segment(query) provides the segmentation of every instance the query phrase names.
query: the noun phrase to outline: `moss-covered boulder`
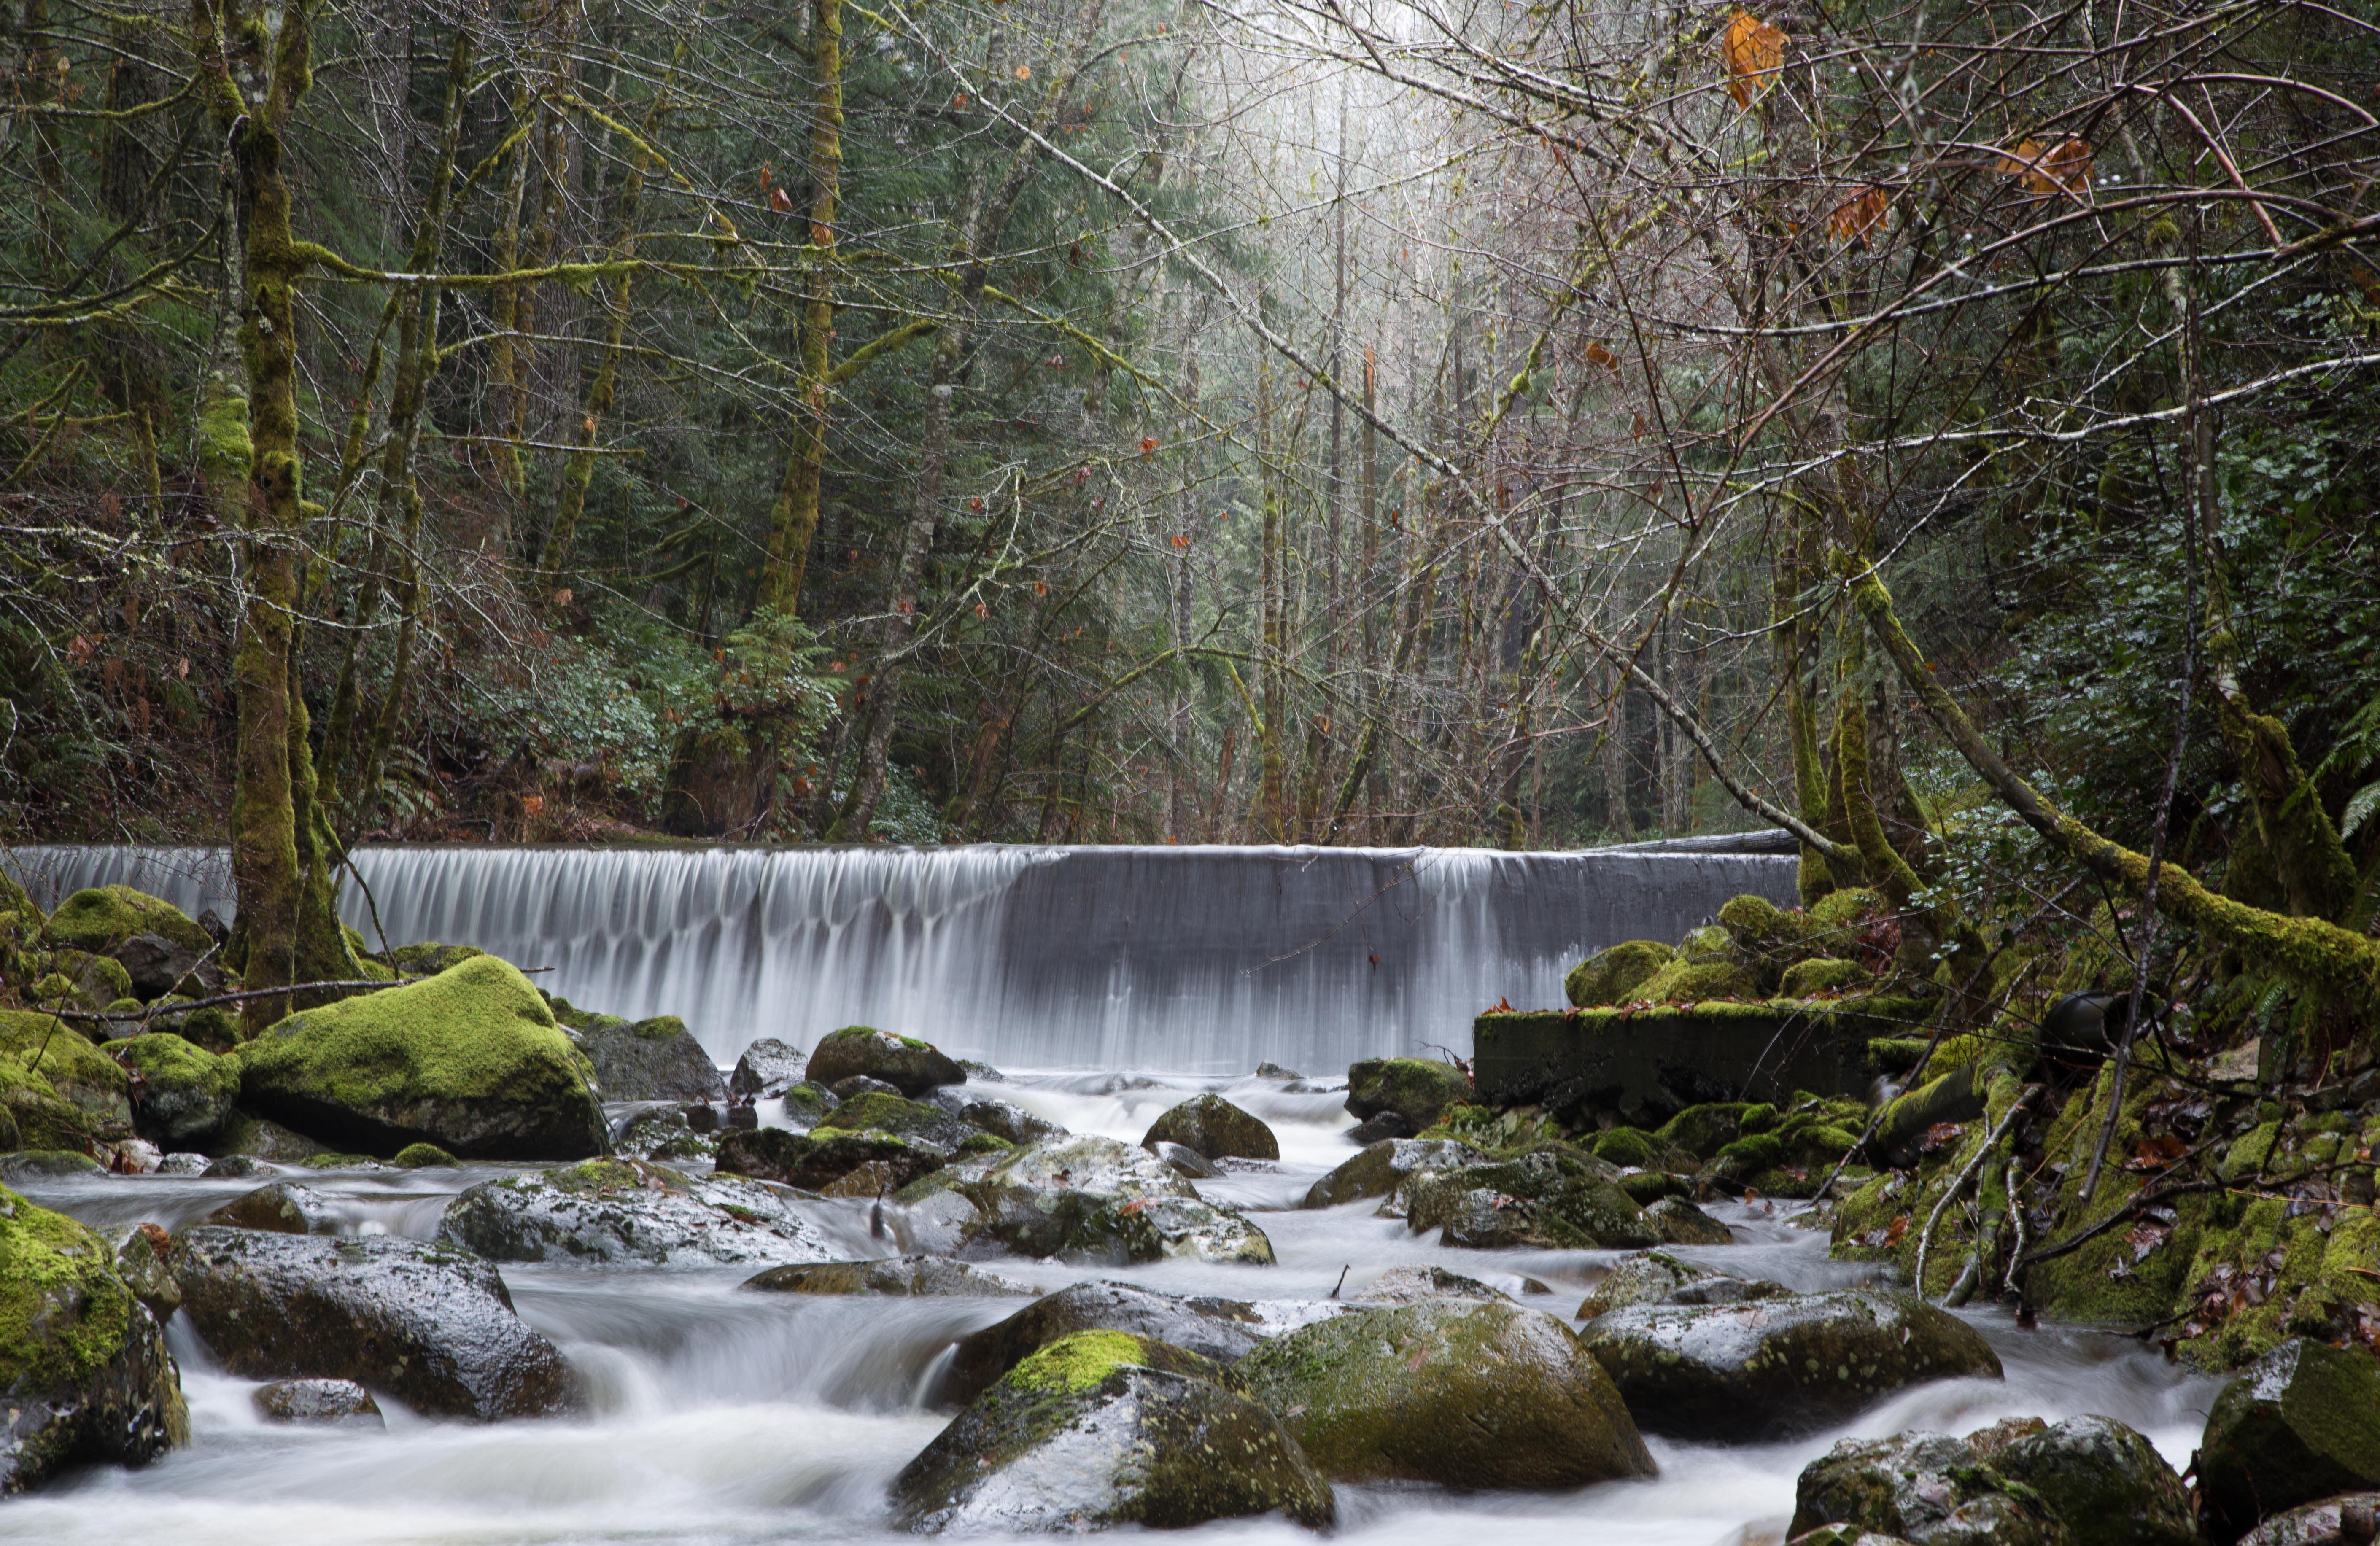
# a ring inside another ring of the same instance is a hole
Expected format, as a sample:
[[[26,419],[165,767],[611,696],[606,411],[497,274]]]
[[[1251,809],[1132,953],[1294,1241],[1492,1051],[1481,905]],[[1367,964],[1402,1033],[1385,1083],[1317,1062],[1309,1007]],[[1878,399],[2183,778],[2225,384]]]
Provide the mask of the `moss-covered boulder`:
[[[893,1085],[905,1096],[916,1097],[935,1087],[965,1082],[965,1070],[928,1042],[865,1026],[850,1026],[830,1033],[811,1051],[803,1078],[828,1086],[843,1079],[863,1075]]]
[[[1675,958],[1675,951],[1667,944],[1650,940],[1632,940],[1606,948],[1572,968],[1563,981],[1568,1002],[1578,1008],[1595,1008],[1635,1002],[1638,987]]]
[[[1649,1002],[1668,1004],[1692,1004],[1732,1000],[1753,1000],[1762,996],[1752,977],[1742,967],[1727,960],[1694,961],[1681,958],[1666,964],[1637,986],[1637,997]]]
[[[1784,970],[1779,980],[1779,994],[1787,998],[1804,999],[1829,993],[1843,993],[1871,987],[1876,979],[1856,961],[1829,957],[1818,957],[1798,961]]]
[[[78,1222],[0,1188],[0,1405],[6,1407],[6,1424],[0,1431],[0,1496],[35,1488],[72,1466],[88,1463],[143,1464],[188,1438],[188,1422],[176,1368],[155,1319],[115,1268],[115,1255],[100,1237]]]
[[[89,1114],[59,1095],[48,1080],[13,1055],[0,1054],[0,1153],[25,1151],[79,1151],[93,1138],[94,1122]]]
[[[1468,1077],[1451,1064],[1421,1057],[1359,1060],[1350,1066],[1346,1112],[1363,1121],[1390,1111],[1407,1120],[1416,1131],[1431,1127],[1449,1105],[1470,1099],[1472,1093]]]
[[[133,996],[132,981],[124,965],[111,957],[74,948],[61,948],[50,953],[50,971],[35,985],[35,997],[42,1007],[101,1013],[112,1010],[139,1011],[141,1002]],[[94,1037],[105,1034],[99,1022],[82,1021]]]
[[[424,1414],[486,1420],[557,1414],[584,1405],[584,1383],[549,1340],[519,1320],[495,1267],[460,1248],[396,1238],[299,1236],[206,1226],[177,1235],[170,1262],[189,1325],[228,1371],[256,1380],[295,1377],[347,1379],[395,1396]]]
[[[1235,1362],[1258,1345],[1263,1334],[1260,1320],[1249,1306],[1234,1301],[1206,1298],[1185,1299],[1123,1284],[1105,1281],[1076,1284],[1041,1298],[999,1323],[959,1339],[936,1396],[946,1405],[963,1405],[975,1399],[1028,1357],[1062,1338],[1086,1331],[1118,1332],[1179,1347],[1222,1365]]]
[[[410,979],[435,976],[454,967],[485,953],[475,947],[431,942],[419,942],[397,947],[390,952],[391,963],[400,977]]]
[[[1509,1158],[1455,1169],[1418,1173],[1407,1181],[1400,1195],[1409,1226],[1416,1234],[1438,1228],[1443,1244],[1483,1249],[1523,1246],[1548,1249],[1636,1249],[1662,1243],[1662,1238],[1640,1206],[1617,1185],[1612,1168],[1567,1145],[1549,1142]]]
[[[1234,1369],[1247,1390],[1280,1413],[1317,1467],[1335,1480],[1420,1480],[1469,1489],[1570,1487],[1652,1473],[1655,1467],[1625,1405],[1603,1371],[1560,1320],[1508,1303],[1442,1299],[1340,1316],[1284,1334],[1250,1353]]]
[[[455,1156],[434,1144],[415,1143],[399,1150],[391,1162],[404,1169],[438,1168],[456,1166],[459,1163]]]
[[[196,954],[206,952],[213,943],[203,928],[170,903],[120,884],[79,890],[64,900],[46,921],[45,935],[52,944],[104,955],[136,935],[156,935]]]
[[[241,1086],[239,1065],[232,1058],[216,1057],[176,1034],[150,1033],[111,1044],[107,1050],[122,1067],[140,1075],[133,1099],[135,1123],[142,1136],[170,1150],[201,1149],[212,1145],[233,1119]]]
[[[20,1087],[39,1093],[42,1088],[80,1113],[85,1129],[95,1137],[125,1137],[132,1132],[130,1086],[126,1071],[87,1037],[53,1015],[0,1009],[0,1055],[15,1066],[13,1070],[0,1069],[0,1076],[18,1082]],[[20,1129],[28,1125],[20,1113]]]
[[[1142,1146],[1152,1149],[1160,1141],[1179,1144],[1211,1161],[1230,1157],[1271,1161],[1280,1159],[1279,1141],[1263,1121],[1217,1094],[1207,1092],[1177,1105],[1160,1117],[1144,1136]]]
[[[1710,1246],[1734,1244],[1734,1234],[1731,1228],[1681,1196],[1669,1196],[1642,1204],[1646,1218],[1663,1243],[1678,1246]]]
[[[467,1159],[565,1159],[602,1153],[608,1135],[602,1114],[568,1040],[538,992],[516,968],[493,956],[476,956],[428,980],[346,999],[287,1017],[239,1049],[243,1095],[249,1105],[339,1147],[387,1155],[413,1142],[431,1142]]]
[[[832,1296],[936,1297],[999,1298],[1031,1297],[1039,1292],[1031,1286],[941,1256],[908,1255],[879,1260],[791,1265],[771,1268],[747,1280],[741,1287],[759,1291]]]
[[[654,1100],[712,1102],[727,1099],[727,1084],[714,1063],[680,1018],[665,1015],[638,1021],[576,1009],[565,999],[551,1000],[555,1019],[572,1033],[577,1046],[591,1066],[603,1100],[613,1102]]]
[[[1386,1197],[1397,1191],[1412,1175],[1427,1170],[1451,1170],[1483,1162],[1487,1156],[1467,1143],[1448,1140],[1397,1139],[1372,1143],[1313,1183],[1302,1205],[1307,1208],[1328,1207],[1365,1198]]]
[[[2380,1487],[2380,1364],[2362,1347],[2336,1348],[2301,1337],[2276,1347],[2222,1390],[2210,1412],[2199,1449],[2198,1472],[2204,1525],[2211,1540],[2234,1540],[2265,1516],[2327,1495]]]
[[[871,1093],[845,1100],[816,1120],[811,1136],[821,1139],[834,1132],[878,1131],[947,1152],[954,1151],[978,1129],[938,1106],[913,1101],[895,1093]]]
[[[1638,1422],[1650,1431],[1718,1438],[1750,1438],[1803,1432],[1844,1419],[1893,1391],[1942,1378],[2001,1376],[1999,1362],[1979,1333],[1961,1320],[1907,1295],[1875,1289],[1857,1289],[1721,1305],[1638,1305],[1609,1312],[1587,1324],[1580,1335],[1620,1387]]]
[[[440,1223],[440,1238],[497,1262],[637,1262],[682,1266],[825,1262],[836,1255],[815,1227],[790,1211],[781,1196],[765,1187],[722,1174],[698,1178],[636,1160],[604,1159],[483,1182],[464,1190],[448,1205]]]
[[[1057,1342],[1022,1362],[952,1422],[893,1481],[892,1494],[896,1522],[916,1532],[1070,1531],[1132,1524],[1157,1528],[1183,1528],[1212,1520],[1278,1513],[1315,1529],[1335,1520],[1333,1494],[1271,1412],[1216,1382],[1214,1365],[1164,1344],[1112,1331],[1088,1331]]]

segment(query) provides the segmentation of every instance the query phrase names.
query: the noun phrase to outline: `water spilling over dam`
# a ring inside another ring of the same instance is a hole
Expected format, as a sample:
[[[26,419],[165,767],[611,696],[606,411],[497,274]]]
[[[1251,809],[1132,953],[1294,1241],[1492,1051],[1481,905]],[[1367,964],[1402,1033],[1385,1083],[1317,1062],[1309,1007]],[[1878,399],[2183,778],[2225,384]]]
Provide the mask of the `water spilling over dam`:
[[[1740,891],[1791,900],[1794,860],[1733,844],[1578,852],[1238,847],[663,848],[372,846],[356,853],[365,886],[343,885],[341,912],[373,946],[426,940],[473,944],[544,972],[540,985],[582,1006],[636,1017],[676,1013],[723,1062],[757,1035],[805,1045],[841,1024],[866,1023],[924,1036],[954,1053],[1017,1066],[1245,1072],[1265,1059],[1310,1071],[1338,1071],[1353,1059],[1446,1047],[1467,1055],[1471,1017],[1502,997],[1518,1006],[1560,1004],[1561,974],[1586,952],[1628,937],[1676,938]],[[198,911],[232,914],[226,856],[219,849],[21,846],[0,858],[46,906],[81,887],[122,881]]]

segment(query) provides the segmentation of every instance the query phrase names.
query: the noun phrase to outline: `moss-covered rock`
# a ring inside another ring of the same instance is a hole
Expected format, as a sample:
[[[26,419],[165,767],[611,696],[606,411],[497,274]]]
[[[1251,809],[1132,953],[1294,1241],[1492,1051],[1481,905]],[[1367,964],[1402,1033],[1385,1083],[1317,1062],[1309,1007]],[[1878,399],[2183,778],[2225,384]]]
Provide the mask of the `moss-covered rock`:
[[[189,1324],[227,1371],[254,1380],[301,1377],[348,1379],[397,1397],[425,1414],[486,1420],[556,1414],[584,1405],[584,1383],[549,1340],[519,1320],[494,1266],[455,1247],[390,1237],[298,1236],[206,1226],[188,1229],[176,1238],[171,1262]]]
[[[492,1260],[524,1262],[641,1262],[665,1265],[819,1262],[836,1255],[820,1234],[768,1188],[722,1174],[698,1178],[638,1160],[601,1159],[483,1182],[464,1190],[447,1206],[440,1224],[440,1238]]]
[[[1468,1102],[1447,1106],[1437,1123],[1415,1135],[1418,1141],[1462,1142],[1488,1154],[1503,1154],[1563,1139],[1563,1124],[1538,1105],[1523,1105],[1501,1109]]]
[[[1681,1196],[1670,1196],[1644,1204],[1645,1217],[1663,1243],[1681,1246],[1707,1246],[1734,1244],[1735,1236],[1731,1228]]]
[[[79,1151],[93,1140],[95,1124],[90,1114],[60,1096],[50,1081],[12,1054],[0,1054],[0,1153],[18,1151]]]
[[[509,962],[478,955],[431,978],[294,1014],[269,1028],[239,1051],[244,1100],[255,1108],[336,1145],[386,1155],[414,1142],[431,1142],[467,1158],[516,1159],[569,1158],[603,1153],[608,1129],[571,1046],[537,990]]]
[[[1830,931],[1853,933],[1888,911],[1888,903],[1881,893],[1870,888],[1853,888],[1835,890],[1811,905],[1807,913],[1814,923]]]
[[[1640,1424],[1650,1431],[1736,1439],[1790,1434],[1840,1421],[1896,1389],[1948,1377],[2000,1377],[2000,1364],[1978,1332],[1956,1317],[1901,1293],[1860,1289],[1709,1306],[1638,1305],[1609,1312],[1583,1328],[1582,1337],[1616,1382]]]
[[[965,1071],[929,1043],[866,1026],[849,1026],[827,1034],[811,1052],[803,1077],[815,1084],[830,1085],[852,1076],[867,1076],[892,1085],[905,1096],[916,1097],[935,1087],[965,1082]]]
[[[1597,1157],[1609,1164],[1624,1167],[1645,1167],[1654,1163],[1662,1149],[1650,1135],[1633,1128],[1619,1127],[1598,1133],[1588,1147]]]
[[[1817,957],[1794,962],[1781,972],[1779,982],[1779,996],[1789,998],[1804,999],[1828,993],[1844,993],[1871,987],[1875,982],[1873,975],[1856,962],[1831,957]]]
[[[392,1162],[401,1168],[411,1169],[457,1166],[459,1162],[452,1153],[433,1144],[416,1143],[398,1150]]]
[[[233,1117],[241,1085],[237,1062],[208,1053],[177,1034],[150,1033],[111,1044],[107,1050],[120,1065],[140,1076],[134,1103],[134,1119],[141,1135],[169,1150],[203,1149],[215,1142]]]
[[[1261,1321],[1248,1306],[1232,1300],[1182,1298],[1115,1282],[1079,1283],[1041,1298],[1002,1321],[958,1340],[936,1396],[947,1406],[971,1402],[1027,1358],[1061,1339],[1087,1331],[1109,1331],[1164,1343],[1220,1364],[1233,1363],[1257,1346],[1262,1337]]]
[[[1788,1292],[1779,1285],[1765,1280],[1744,1279],[1691,1262],[1660,1250],[1625,1258],[1592,1288],[1576,1311],[1576,1318],[1589,1321],[1611,1311],[1641,1304],[1689,1303],[1703,1304],[1729,1303],[1779,1297]]]
[[[81,1112],[93,1137],[128,1137],[133,1129],[128,1081],[125,1071],[84,1035],[54,1016],[35,1012],[0,1011],[0,1055],[15,1063],[26,1089],[36,1089],[34,1078],[45,1082],[49,1092]]]
[[[466,945],[450,945],[434,942],[420,942],[398,947],[390,952],[392,964],[400,976],[407,979],[435,976],[484,953],[477,948]]]
[[[1653,940],[1633,940],[1606,948],[1572,968],[1564,979],[1565,995],[1572,1005],[1582,1008],[1619,1005],[1635,1001],[1638,987],[1676,957],[1669,945]]]
[[[1358,1060],[1348,1068],[1349,1091],[1344,1109],[1360,1121],[1391,1111],[1410,1123],[1416,1132],[1433,1126],[1446,1107],[1472,1097],[1469,1079],[1451,1064],[1419,1057]]]
[[[1272,1161],[1281,1158],[1278,1140],[1263,1121],[1217,1094],[1207,1092],[1177,1105],[1160,1117],[1143,1138],[1142,1146],[1153,1149],[1158,1142],[1178,1143],[1210,1161],[1229,1157]]]
[[[1419,1173],[1407,1181],[1401,1194],[1409,1226],[1416,1233],[1439,1228],[1445,1245],[1478,1248],[1525,1246],[1548,1249],[1636,1249],[1661,1243],[1662,1236],[1633,1200],[1617,1185],[1613,1168],[1570,1146],[1552,1142],[1505,1159],[1457,1169]]]
[[[1111,1331],[1087,1331],[1050,1345],[1018,1365],[952,1422],[892,1482],[895,1521],[920,1533],[1079,1529],[1134,1524],[1163,1529],[1275,1512],[1315,1528],[1326,1528],[1336,1518],[1332,1494],[1271,1412],[1214,1381],[1215,1366],[1159,1342]]]
[[[721,1141],[714,1154],[718,1173],[745,1176],[820,1192],[864,1166],[877,1166],[886,1190],[897,1190],[943,1167],[953,1152],[941,1146],[872,1129],[855,1131],[821,1129],[800,1134],[774,1128],[734,1131]]]
[[[818,1119],[811,1135],[821,1140],[833,1132],[878,1131],[950,1153],[978,1131],[969,1124],[940,1107],[913,1101],[897,1094],[870,1093],[843,1102]]]
[[[1442,1299],[1342,1315],[1284,1334],[1250,1353],[1235,1370],[1250,1392],[1280,1413],[1318,1467],[1335,1480],[1421,1480],[1470,1489],[1571,1487],[1653,1473],[1654,1465],[1616,1388],[1567,1327],[1550,1316],[1506,1303]]]
[[[1669,962],[1637,986],[1640,1000],[1668,1004],[1697,1004],[1715,1001],[1753,1000],[1761,996],[1752,976],[1742,967],[1727,960],[1696,961],[1682,958]]]
[[[2289,1341],[2267,1354],[2217,1395],[2202,1438],[2197,1464],[2204,1528],[2216,1542],[2234,1540],[2265,1516],[2327,1495],[2380,1486],[2380,1363],[2361,1347],[2334,1348],[2303,1337]]]
[[[176,1371],[155,1319],[116,1270],[115,1253],[82,1224],[0,1188],[0,1401],[8,1410],[4,1441],[0,1441],[0,1496],[36,1487],[73,1465],[94,1462],[141,1465],[189,1437]]]
[[[1179,1256],[1218,1262],[1271,1264],[1274,1253],[1265,1233],[1235,1210],[1202,1202],[1188,1181],[1149,1152],[1097,1136],[1079,1135],[953,1166],[902,1191],[911,1248],[943,1252],[991,1247],[1089,1263],[1122,1264]]]
[[[1451,1141],[1410,1139],[1383,1141],[1369,1145],[1315,1182],[1302,1203],[1306,1208],[1327,1207],[1365,1198],[1386,1197],[1397,1191],[1408,1177],[1424,1169],[1451,1169],[1481,1162],[1486,1155],[1467,1144]]]
[[[206,952],[213,943],[203,928],[170,903],[120,884],[79,890],[62,902],[47,920],[45,933],[50,942],[103,956],[135,935],[155,934],[197,954]]]
[[[943,1257],[911,1255],[880,1260],[780,1266],[764,1271],[747,1280],[741,1287],[759,1291],[835,1296],[938,1297],[1033,1297],[1038,1291],[1028,1285]]]
[[[1714,1102],[1689,1106],[1673,1117],[1658,1130],[1655,1138],[1665,1146],[1700,1161],[1718,1153],[1721,1148],[1743,1136],[1742,1118],[1752,1103],[1739,1102]]]
[[[110,956],[63,947],[51,953],[52,971],[37,986],[37,996],[45,1008],[78,1009],[94,1013],[140,1011],[140,1000],[134,996],[131,977],[123,965]]]

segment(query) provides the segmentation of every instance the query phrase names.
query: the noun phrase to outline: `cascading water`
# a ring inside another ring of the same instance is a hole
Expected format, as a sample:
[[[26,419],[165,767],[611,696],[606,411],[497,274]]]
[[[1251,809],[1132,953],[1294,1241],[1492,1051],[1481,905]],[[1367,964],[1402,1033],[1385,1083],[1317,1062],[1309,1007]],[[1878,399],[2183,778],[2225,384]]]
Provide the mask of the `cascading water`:
[[[864,1022],[926,1037],[955,1054],[1019,1066],[1244,1071],[1263,1061],[1332,1072],[1361,1057],[1466,1047],[1471,1017],[1501,997],[1519,1005],[1560,1004],[1563,972],[1589,951],[1628,937],[1676,938],[1740,891],[1791,900],[1794,862],[1773,853],[1685,849],[1520,854],[1479,850],[1173,847],[981,847],[879,849],[371,847],[356,855],[368,889],[345,886],[341,911],[368,937],[468,943],[551,972],[540,984],[583,1006],[634,1017],[676,1013],[722,1062],[758,1035],[807,1045],[835,1026]],[[220,850],[20,847],[5,861],[46,906],[80,887],[120,881],[228,917],[232,900]]]

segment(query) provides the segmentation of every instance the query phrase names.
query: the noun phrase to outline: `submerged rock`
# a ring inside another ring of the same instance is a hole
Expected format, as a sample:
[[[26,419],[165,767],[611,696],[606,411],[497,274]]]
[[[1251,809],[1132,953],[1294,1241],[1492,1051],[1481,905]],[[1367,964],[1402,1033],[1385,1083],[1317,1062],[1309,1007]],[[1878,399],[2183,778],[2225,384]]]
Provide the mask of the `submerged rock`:
[[[1618,1184],[1612,1167],[1564,1144],[1544,1144],[1510,1159],[1413,1176],[1402,1190],[1408,1225],[1416,1233],[1439,1227],[1444,1244],[1482,1249],[1520,1246],[1558,1249],[1636,1249],[1662,1243],[1664,1235]]]
[[[272,1382],[252,1392],[252,1400],[260,1415],[271,1422],[292,1425],[385,1427],[384,1416],[370,1392],[354,1381],[335,1379],[295,1379]]]
[[[1411,1123],[1415,1132],[1434,1125],[1447,1106],[1472,1099],[1471,1081],[1451,1064],[1419,1058],[1366,1059],[1351,1064],[1345,1110],[1360,1121],[1390,1111]]]
[[[2211,1540],[2236,1540],[2264,1516],[2335,1494],[2380,1488],[2380,1363],[2362,1348],[2335,1348],[2302,1337],[2277,1347],[2223,1389],[2213,1405],[2201,1443],[2197,1466],[2204,1523]]]
[[[966,1070],[927,1042],[864,1026],[850,1026],[830,1033],[812,1050],[803,1078],[828,1086],[856,1074],[880,1080],[912,1098],[938,1086],[964,1083]]]
[[[1906,1295],[1871,1288],[1700,1306],[1640,1304],[1609,1312],[1587,1323],[1580,1335],[1617,1383],[1640,1425],[1650,1431],[1729,1439],[1785,1435],[1841,1421],[1893,1390],[1948,1377],[2000,1377],[2000,1364],[1979,1333],[1960,1319]]]
[[[1374,1142],[1314,1183],[1302,1204],[1308,1208],[1327,1207],[1367,1197],[1384,1197],[1397,1191],[1409,1178],[1424,1171],[1453,1169],[1485,1161],[1485,1156],[1467,1144],[1449,1140],[1390,1139]]]
[[[747,1289],[817,1295],[878,1295],[896,1297],[1029,1297],[1038,1292],[1032,1286],[944,1257],[911,1255],[880,1260],[775,1267],[754,1276],[741,1286]]]
[[[449,1204],[441,1221],[440,1238],[492,1260],[528,1262],[644,1262],[668,1265],[696,1265],[824,1262],[835,1255],[814,1227],[789,1211],[783,1197],[766,1187],[727,1176],[695,1178],[643,1161],[599,1160],[484,1182],[466,1190]]]
[[[776,1038],[761,1038],[750,1044],[742,1053],[727,1082],[730,1093],[743,1101],[771,1098],[781,1095],[792,1085],[802,1079],[806,1055],[791,1045]]]
[[[211,1212],[202,1222],[209,1225],[289,1234],[334,1235],[339,1233],[339,1221],[326,1198],[306,1187],[293,1182],[276,1182],[248,1193]]]
[[[1000,1323],[959,1339],[938,1395],[953,1406],[971,1401],[1039,1348],[1076,1333],[1095,1330],[1124,1333],[1183,1348],[1222,1365],[1236,1361],[1257,1346],[1262,1337],[1261,1323],[1252,1308],[1238,1301],[1181,1298],[1114,1282],[1081,1283],[1045,1296]]]
[[[1311,1528],[1325,1528],[1336,1518],[1333,1494],[1271,1412],[1215,1382],[1220,1370],[1197,1356],[1144,1338],[1111,1331],[1091,1331],[1066,1337],[1021,1362],[963,1412],[894,1479],[891,1493],[897,1523],[917,1532],[1083,1530],[1133,1523],[1162,1529],[1277,1512]]]
[[[188,1421],[177,1374],[155,1317],[116,1269],[116,1256],[100,1237],[79,1223],[0,1188],[0,1496],[37,1487],[70,1467],[90,1462],[144,1465],[168,1448],[188,1443]]]
[[[1510,1303],[1442,1300],[1358,1311],[1286,1333],[1249,1353],[1234,1369],[1245,1388],[1277,1412],[1319,1469],[1335,1480],[1420,1480],[1466,1488],[1553,1488],[1653,1474],[1654,1465],[1617,1388],[1568,1327],[1550,1316]]]
[[[1432,1264],[1393,1267],[1350,1297],[1363,1303],[1376,1306],[1431,1302],[1442,1299],[1461,1299],[1510,1303],[1511,1297],[1479,1281]]]
[[[340,1145],[385,1156],[414,1142],[431,1142],[466,1158],[565,1159],[601,1153],[608,1137],[600,1105],[580,1070],[577,1055],[542,998],[517,969],[493,956],[477,956],[421,982],[353,997],[285,1018],[239,1050],[244,1100],[261,1111]]]
[[[520,1320],[492,1264],[451,1246],[388,1237],[330,1238],[201,1226],[177,1237],[171,1262],[190,1325],[227,1371],[250,1378],[308,1377],[350,1380],[393,1395],[423,1413],[485,1420],[555,1414],[584,1405],[584,1383],[552,1344]]]
[[[1181,1103],[1160,1117],[1141,1141],[1143,1147],[1153,1149],[1160,1141],[1181,1145],[1209,1160],[1232,1157],[1275,1161],[1281,1157],[1277,1138],[1264,1122],[1219,1095],[1208,1092]]]

